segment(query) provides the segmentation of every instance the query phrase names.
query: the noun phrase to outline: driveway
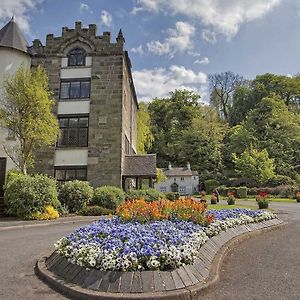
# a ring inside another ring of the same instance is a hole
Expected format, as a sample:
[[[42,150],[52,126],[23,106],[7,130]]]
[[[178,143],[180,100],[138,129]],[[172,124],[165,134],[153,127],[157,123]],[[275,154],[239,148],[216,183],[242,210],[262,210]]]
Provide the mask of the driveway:
[[[227,256],[223,265],[220,282],[204,294],[202,299],[206,300],[231,299],[270,299],[275,300],[300,299],[300,204],[292,203],[285,204],[279,203],[272,203],[270,207],[279,212],[279,217],[290,223],[286,228],[264,234],[243,242]],[[53,244],[56,240],[84,224],[82,220],[71,224],[57,224],[40,227],[31,227],[0,231],[0,300],[50,299],[67,299],[53,291],[35,277],[33,268],[36,261],[45,251],[53,249]]]

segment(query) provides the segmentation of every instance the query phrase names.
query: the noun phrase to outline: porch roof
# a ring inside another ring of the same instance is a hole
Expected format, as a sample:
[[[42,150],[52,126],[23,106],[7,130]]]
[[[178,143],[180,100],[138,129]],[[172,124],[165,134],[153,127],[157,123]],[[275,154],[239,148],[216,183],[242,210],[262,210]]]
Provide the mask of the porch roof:
[[[127,155],[125,156],[124,165],[123,176],[130,177],[156,177],[157,173],[156,168],[156,154],[147,154],[143,155]]]

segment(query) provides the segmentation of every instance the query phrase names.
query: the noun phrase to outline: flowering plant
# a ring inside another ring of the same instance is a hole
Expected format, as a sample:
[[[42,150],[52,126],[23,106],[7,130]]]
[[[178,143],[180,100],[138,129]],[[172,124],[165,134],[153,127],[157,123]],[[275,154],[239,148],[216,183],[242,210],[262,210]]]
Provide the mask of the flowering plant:
[[[267,208],[268,208],[268,201],[267,196],[268,198],[268,194],[269,193],[265,192],[262,191],[258,193],[256,197],[256,200],[260,209]]]
[[[235,192],[231,191],[230,190],[227,194],[228,198],[227,201],[228,205],[234,205],[235,203]]]
[[[298,203],[299,201],[300,203],[300,191],[296,193],[295,197]]]

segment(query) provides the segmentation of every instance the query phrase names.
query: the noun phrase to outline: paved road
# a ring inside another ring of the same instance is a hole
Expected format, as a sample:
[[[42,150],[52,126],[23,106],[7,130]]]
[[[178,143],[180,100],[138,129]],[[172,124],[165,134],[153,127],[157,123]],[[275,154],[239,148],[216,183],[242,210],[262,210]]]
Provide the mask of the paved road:
[[[272,203],[273,210],[278,210],[282,219],[289,220],[290,224],[284,229],[265,234],[242,243],[233,251],[229,255],[224,263],[221,274],[221,281],[203,295],[203,300],[244,299],[262,299],[287,300],[300,299],[300,204],[288,204]],[[84,223],[80,222],[76,224],[60,224],[36,228],[16,229],[4,231],[0,231],[0,300],[36,300],[55,300],[67,299],[53,291],[37,279],[33,272],[33,267],[37,258],[46,250],[51,250],[55,241]]]

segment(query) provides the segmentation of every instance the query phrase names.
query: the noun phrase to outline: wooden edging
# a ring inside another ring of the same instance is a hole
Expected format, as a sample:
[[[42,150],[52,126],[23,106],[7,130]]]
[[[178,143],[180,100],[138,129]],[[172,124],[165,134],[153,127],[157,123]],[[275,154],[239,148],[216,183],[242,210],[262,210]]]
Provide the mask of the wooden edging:
[[[107,281],[106,291],[83,287],[89,287],[88,283],[91,276],[94,276],[93,271],[85,271],[84,268],[72,265],[59,255],[54,253],[49,253],[37,261],[35,268],[35,272],[37,276],[55,290],[73,299],[104,299],[108,300],[125,299],[143,299],[147,300],[154,299],[187,300],[196,299],[219,280],[219,275],[222,263],[227,254],[240,242],[249,238],[263,233],[269,231],[282,228],[287,224],[277,218],[266,222],[254,223],[231,228],[212,238],[200,249],[198,257],[193,265],[183,267],[171,272],[152,271],[132,272],[104,272],[98,271],[105,280],[108,280],[109,274],[124,274],[117,278],[118,282]],[[77,279],[70,282],[66,269],[75,270],[75,267],[78,274]],[[125,281],[126,273],[137,273],[132,275],[130,283],[124,282],[127,288],[122,291],[122,280]],[[133,282],[136,275],[139,278],[140,288],[137,284],[133,289]],[[151,273],[152,279],[152,283],[144,282],[142,278],[146,278]],[[142,292],[144,286],[147,292]],[[119,292],[110,292],[115,290]]]

